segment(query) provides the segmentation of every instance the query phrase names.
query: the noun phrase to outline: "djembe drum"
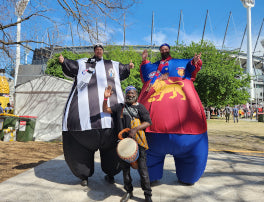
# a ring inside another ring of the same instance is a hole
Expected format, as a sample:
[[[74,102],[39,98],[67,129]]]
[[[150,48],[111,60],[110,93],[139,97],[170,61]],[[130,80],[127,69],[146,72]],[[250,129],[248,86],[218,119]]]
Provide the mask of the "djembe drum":
[[[127,137],[129,138],[123,138],[123,133],[128,132],[131,130],[128,128],[125,129],[123,129],[118,135],[118,137],[121,141],[118,143],[117,148],[117,153],[120,158],[128,163],[130,163],[132,168],[137,169],[138,167],[137,160],[139,156],[138,144],[137,143],[134,139]]]

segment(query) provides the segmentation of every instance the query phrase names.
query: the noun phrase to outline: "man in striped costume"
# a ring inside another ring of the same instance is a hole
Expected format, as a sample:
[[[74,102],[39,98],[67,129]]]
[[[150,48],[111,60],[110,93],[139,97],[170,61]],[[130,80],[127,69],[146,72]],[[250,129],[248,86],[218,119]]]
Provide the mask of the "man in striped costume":
[[[110,60],[103,60],[103,54],[104,50],[101,44],[94,45],[94,57],[89,59],[85,58],[75,61],[64,58],[61,54],[59,58],[64,74],[69,77],[74,78],[74,83],[65,107],[62,127],[63,147],[65,159],[69,167],[75,176],[82,180],[81,185],[88,186],[88,177],[92,176],[94,172],[94,154],[99,148],[100,152],[102,170],[106,173],[105,179],[110,183],[114,183],[114,176],[121,171],[118,162],[118,157],[116,152],[117,136],[114,130],[113,121],[111,115],[103,112],[102,106],[104,99],[104,94],[105,88],[110,84],[113,88],[113,94],[108,101],[111,107],[117,103],[123,103],[124,99],[121,87],[120,81],[127,78],[130,73],[130,69],[135,67],[133,63],[124,65],[118,62]]]

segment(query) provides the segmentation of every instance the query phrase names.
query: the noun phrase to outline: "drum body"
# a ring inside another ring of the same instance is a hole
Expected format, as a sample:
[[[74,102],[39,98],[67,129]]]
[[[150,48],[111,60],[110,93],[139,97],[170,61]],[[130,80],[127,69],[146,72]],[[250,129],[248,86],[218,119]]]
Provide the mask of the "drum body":
[[[120,141],[117,146],[117,153],[120,158],[125,161],[129,163],[135,162],[138,158],[139,155],[138,146],[137,142],[134,139],[130,138],[125,138]]]

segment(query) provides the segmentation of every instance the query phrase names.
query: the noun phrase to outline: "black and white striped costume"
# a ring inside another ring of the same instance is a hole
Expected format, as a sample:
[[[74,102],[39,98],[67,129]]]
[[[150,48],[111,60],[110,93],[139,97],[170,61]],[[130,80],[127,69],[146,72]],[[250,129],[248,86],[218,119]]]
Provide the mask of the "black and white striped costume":
[[[128,77],[130,73],[129,65],[124,65],[115,61],[101,59],[95,62],[88,62],[87,58],[80,59],[76,61],[70,60],[65,58],[62,67],[64,74],[75,79],[65,109],[62,127],[63,133],[63,144],[65,159],[70,168],[75,175],[81,179],[85,179],[93,174],[94,170],[94,153],[98,148],[100,151],[101,161],[101,165],[104,172],[111,175],[117,174],[120,170],[117,165],[118,163],[118,158],[116,152],[116,144],[117,136],[114,132],[114,126],[111,114],[104,113],[102,108],[104,97],[104,93],[105,89],[108,85],[112,86],[113,93],[107,103],[110,107],[118,103],[123,103],[124,99],[120,81]]]

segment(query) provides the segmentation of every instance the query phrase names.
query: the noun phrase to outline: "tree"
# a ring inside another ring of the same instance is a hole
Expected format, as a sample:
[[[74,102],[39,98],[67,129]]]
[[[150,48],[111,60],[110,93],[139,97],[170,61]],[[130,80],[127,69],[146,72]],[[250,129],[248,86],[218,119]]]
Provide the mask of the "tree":
[[[228,105],[226,104],[235,105],[240,104],[244,104],[249,100],[249,95],[247,89],[249,86],[249,75],[245,75],[243,72],[243,68],[241,68],[236,57],[231,57],[232,54],[236,54],[235,52],[231,52],[221,51],[217,50],[213,44],[209,42],[203,42],[203,44],[197,43],[192,43],[188,46],[181,45],[175,48],[176,50],[174,54],[181,58],[192,58],[196,52],[197,53],[202,52],[202,56],[203,64],[201,71],[197,75],[197,77],[194,83],[197,91],[204,106],[214,106],[218,107]]]
[[[33,51],[34,47],[38,43],[52,46],[69,44],[72,38],[72,46],[75,39],[79,37],[80,44],[85,42],[87,45],[87,39],[91,45],[92,44],[101,40],[104,36],[105,30],[99,26],[99,25],[114,21],[118,23],[122,15],[129,8],[136,3],[136,0],[129,0],[125,1],[121,0],[110,0],[106,1],[102,0],[90,0],[86,1],[76,0],[41,0],[30,0],[20,21],[17,22],[17,18],[15,15],[15,6],[18,0],[0,0],[0,11],[1,15],[0,22],[0,51],[1,57],[0,66],[5,66],[11,63],[15,58],[15,48],[17,44],[19,44],[26,49]],[[16,28],[18,23],[22,23],[21,24],[22,29],[21,36],[21,41],[17,41],[16,36]],[[68,28],[71,28],[71,39],[67,35]]]
[[[172,46],[170,53],[173,58],[184,59],[190,59],[197,53],[202,53],[202,58],[203,64],[202,68],[197,75],[197,77],[194,83],[195,87],[204,106],[213,106],[220,107],[229,104],[231,105],[244,104],[248,102],[249,96],[247,89],[249,86],[249,75],[243,74],[243,68],[241,68],[238,62],[237,58],[230,56],[236,54],[235,52],[231,52],[221,51],[217,50],[214,45],[210,42],[203,41],[202,46],[201,43],[196,43],[192,42],[189,46],[182,44],[176,46]],[[157,61],[161,59],[160,54],[153,54],[153,57],[151,59],[152,62]]]
[[[202,52],[203,65],[194,83],[196,89],[204,106],[213,106],[220,107],[229,104],[231,105],[244,104],[248,101],[249,97],[247,89],[249,86],[249,76],[243,73],[243,70],[238,63],[237,59],[231,56],[232,52],[218,51],[212,43],[207,42],[203,42],[203,45],[196,43],[192,43],[187,46],[184,45],[172,46],[170,53],[173,58],[184,59],[182,58],[190,59],[197,53]],[[130,77],[122,82],[122,89],[129,85],[133,85],[140,91],[143,85],[140,76],[140,65],[142,61],[141,52],[138,52],[132,48],[123,51],[121,46],[106,46],[104,54],[104,59],[109,59],[117,61],[127,65],[131,60],[135,64],[135,68],[131,70]],[[58,63],[58,58],[59,54],[56,54],[53,59],[48,62],[48,68],[47,73],[63,78],[61,67]],[[63,55],[70,59],[76,59],[82,57],[68,52],[64,52]],[[160,53],[152,52],[151,63],[160,60]],[[149,51],[149,55],[151,55],[151,51]],[[53,71],[53,65],[55,68]]]
[[[43,7],[41,3],[36,7],[31,1],[27,6],[24,13],[17,22],[17,16],[15,16],[15,10],[17,0],[0,0],[0,10],[1,14],[0,23],[0,51],[1,59],[0,63],[1,67],[9,65],[15,58],[15,53],[16,55],[15,48],[17,44],[18,44],[25,48],[25,49],[29,49],[33,51],[30,46],[30,44],[44,43],[42,40],[38,40],[37,36],[40,36],[42,26],[40,26],[41,21],[43,23],[44,19],[50,20],[48,16],[46,15],[48,10]],[[29,32],[21,32],[21,40],[17,42],[17,24],[21,22],[21,26],[23,29],[28,27]]]
[[[128,78],[121,82],[122,87],[123,91],[127,86],[131,85],[135,86],[138,89],[139,93],[141,89],[143,84],[142,84],[140,76],[140,70],[139,68],[142,61],[141,55],[132,48],[123,51],[121,46],[109,46],[105,48],[105,54],[104,58],[107,59],[109,59],[121,62],[123,64],[127,64],[131,61],[133,62],[135,66],[134,69],[131,69],[129,78]]]
[[[65,51],[61,52],[63,53],[59,53],[56,54],[48,61],[46,70],[45,72],[46,74],[61,78],[66,79],[70,79],[71,81],[71,78],[66,77],[63,72],[62,69],[61,64],[60,64],[58,59],[60,55],[61,54],[66,58],[69,59],[73,60],[77,60],[81,58],[86,58],[90,57],[90,55],[85,53],[83,54],[76,54],[65,50]]]
[[[130,48],[130,50],[122,51],[122,47],[120,46],[109,46],[105,47],[104,55],[104,59],[106,59],[118,61],[124,64],[128,64],[131,60],[135,64],[135,68],[131,70],[130,75],[130,77],[125,80],[121,82],[122,87],[123,91],[128,85],[133,85],[140,91],[142,87],[142,83],[140,77],[139,67],[141,63],[141,55],[134,50],[135,49]],[[70,59],[75,60],[82,58],[90,57],[92,55],[86,54],[75,54],[71,52],[67,51],[62,51],[64,52],[56,54],[48,61],[47,65],[47,68],[45,72],[47,74],[62,78],[67,79],[64,75],[60,64],[58,60],[59,55],[61,54],[66,58]]]
[[[91,0],[85,1],[77,0],[71,1],[73,0],[56,0],[59,4],[64,10],[69,18],[76,22],[78,27],[85,31],[89,34],[89,38],[91,43],[98,42],[98,37],[100,38],[104,36],[104,30],[100,30],[98,27],[98,22],[105,22],[109,19],[113,21],[119,22],[122,15],[131,7],[138,1],[134,0],[125,0],[127,1],[119,0]]]

